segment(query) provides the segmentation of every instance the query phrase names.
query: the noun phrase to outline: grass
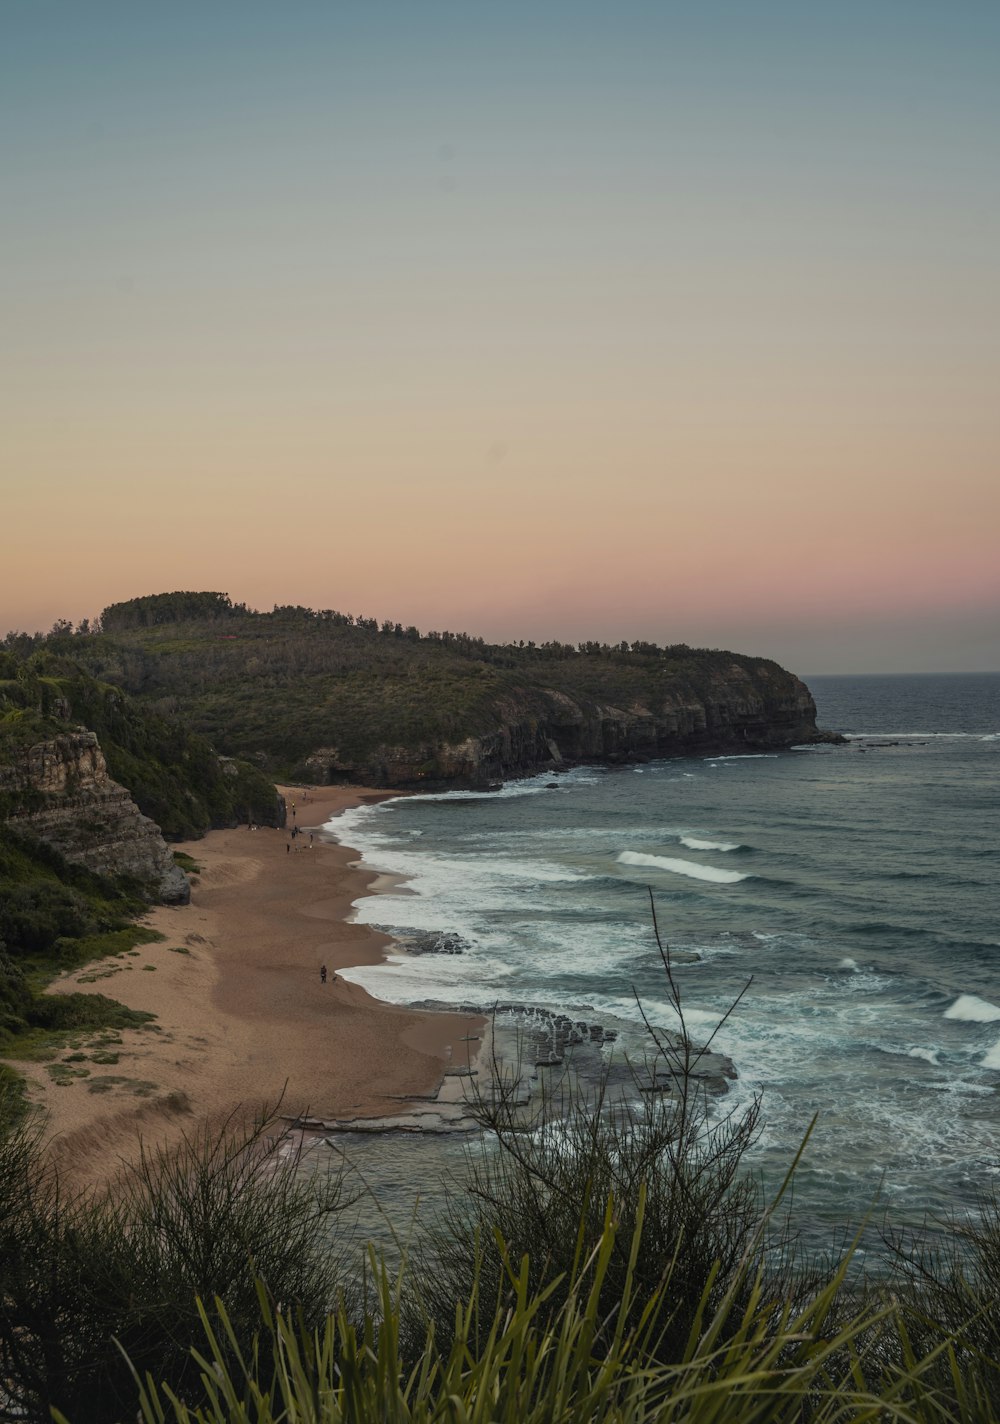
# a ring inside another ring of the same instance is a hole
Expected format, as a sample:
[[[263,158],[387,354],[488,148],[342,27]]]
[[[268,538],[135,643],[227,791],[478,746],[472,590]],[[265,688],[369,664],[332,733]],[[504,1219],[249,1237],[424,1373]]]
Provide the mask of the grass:
[[[60,939],[50,955],[26,956],[22,961],[28,986],[38,991],[50,983],[55,974],[67,972],[95,961],[137,955],[137,947],[162,942],[166,936],[143,925],[134,924],[123,928],[84,936]],[[110,967],[95,974],[94,978],[113,973],[114,969]]]
[[[5,1063],[0,1062],[0,1136],[9,1131],[11,1127],[23,1121],[27,1111],[27,1086],[25,1078]]]
[[[67,1050],[79,1052],[82,1033],[103,1029],[135,1029],[151,1026],[156,1015],[143,1011],[131,1009],[103,995],[88,993],[45,997],[41,1002],[43,1006],[51,1006],[51,1026],[33,1026],[9,1038],[3,1049],[4,1056],[15,1061],[34,1062],[48,1062]]]
[[[92,1093],[103,1093],[110,1092],[116,1089],[126,1089],[136,1096],[149,1097],[153,1095],[157,1088],[157,1084],[147,1080],[133,1079],[126,1076],[114,1075],[103,1075],[91,1079],[88,1085],[88,1091]]]
[[[127,1351],[141,1373],[170,1380],[184,1395],[196,1391],[199,1368],[188,1351],[200,1331],[196,1296],[225,1299],[232,1334],[240,1350],[249,1352],[259,1319],[257,1281],[264,1280],[277,1299],[297,1302],[306,1328],[318,1328],[337,1283],[322,1224],[338,1203],[339,1187],[305,1180],[295,1157],[274,1159],[271,1122],[260,1118],[245,1128],[232,1120],[221,1134],[193,1133],[164,1155],[145,1150],[110,1190],[72,1191],[42,1152],[38,1133],[25,1126],[0,1136],[0,1259],[3,1263],[3,1290],[0,1294],[0,1372],[4,1418],[52,1419],[54,1407],[77,1424],[102,1424],[136,1418],[138,1393],[122,1351]],[[95,1075],[87,1080],[87,1091],[153,1099],[159,1085],[123,1075]],[[162,1109],[183,1116],[190,1108],[182,1093],[160,1099]]]
[[[249,1351],[241,1343],[223,1301],[198,1305],[204,1339],[192,1352],[201,1375],[184,1397],[136,1372],[140,1419],[146,1424],[284,1424],[290,1420],[332,1424],[582,1424],[839,1424],[843,1421],[903,1424],[984,1424],[993,1414],[994,1362],[964,1358],[962,1335],[934,1328],[923,1349],[914,1350],[905,1307],[874,1295],[846,1315],[839,1307],[851,1256],[800,1309],[769,1296],[751,1268],[736,1284],[742,1305],[733,1292],[712,1309],[706,1292],[695,1325],[677,1358],[664,1363],[656,1345],[671,1311],[671,1273],[639,1301],[638,1323],[630,1326],[643,1228],[620,1240],[613,1198],[606,1205],[604,1228],[594,1249],[562,1284],[564,1300],[553,1316],[544,1297],[528,1288],[528,1260],[512,1257],[498,1240],[507,1275],[498,1297],[481,1296],[475,1271],[470,1295],[455,1302],[455,1332],[443,1343],[429,1326],[416,1351],[408,1351],[399,1329],[399,1304],[406,1277],[391,1278],[375,1257],[370,1261],[376,1296],[360,1319],[343,1303],[313,1330],[259,1287],[260,1331]],[[606,1275],[616,1253],[628,1260],[622,1298],[609,1313],[602,1308]]]

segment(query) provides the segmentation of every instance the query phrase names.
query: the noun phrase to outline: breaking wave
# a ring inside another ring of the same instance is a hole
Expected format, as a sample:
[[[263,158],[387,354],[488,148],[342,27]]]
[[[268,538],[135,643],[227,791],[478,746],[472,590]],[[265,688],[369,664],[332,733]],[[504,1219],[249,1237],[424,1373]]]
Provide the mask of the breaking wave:
[[[970,1022],[992,1022],[1000,1020],[1000,1008],[975,995],[960,995],[944,1013],[945,1018]]]
[[[617,861],[622,864],[660,869],[691,878],[718,883],[735,883],[750,878],[747,874],[694,863],[686,860],[652,855],[637,852],[625,851],[618,854]]]
[[[737,850],[741,848],[740,843],[710,841],[690,836],[679,836],[680,844],[690,849],[697,850],[728,852]]]

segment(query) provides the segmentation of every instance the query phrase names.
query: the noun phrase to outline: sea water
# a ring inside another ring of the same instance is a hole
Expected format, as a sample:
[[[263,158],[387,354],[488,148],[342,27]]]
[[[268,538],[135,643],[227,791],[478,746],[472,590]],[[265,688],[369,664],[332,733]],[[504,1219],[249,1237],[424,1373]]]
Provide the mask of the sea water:
[[[855,1222],[874,1205],[898,1221],[971,1210],[1000,1170],[1000,799],[1000,680],[997,676],[809,678],[822,726],[845,733],[849,744],[753,755],[677,758],[618,768],[589,767],[512,782],[493,793],[448,792],[402,797],[349,812],[329,826],[370,868],[402,877],[398,890],[358,901],[356,918],[400,933],[457,936],[461,954],[390,954],[384,964],[344,971],[374,995],[396,1003],[529,1004],[641,1028],[641,1011],[656,1023],[676,1024],[653,926],[651,899],[663,942],[679,953],[675,970],[689,1032],[705,1039],[744,989],[712,1046],[732,1057],[739,1073],[725,1108],[763,1098],[763,1129],[753,1160],[768,1185],[778,1183],[815,1115],[816,1125],[796,1178],[796,1207],[817,1239],[837,1223]],[[411,1188],[419,1159],[410,1148],[390,1172]]]

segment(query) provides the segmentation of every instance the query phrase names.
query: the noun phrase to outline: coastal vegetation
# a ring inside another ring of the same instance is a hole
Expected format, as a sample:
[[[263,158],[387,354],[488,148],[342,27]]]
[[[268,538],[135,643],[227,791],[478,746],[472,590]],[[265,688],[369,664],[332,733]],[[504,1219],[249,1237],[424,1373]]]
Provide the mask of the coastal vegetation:
[[[493,644],[466,632],[428,631],[357,615],[288,605],[257,613],[219,593],[183,592],[153,595],[111,605],[94,622],[57,623],[48,635],[9,635],[7,653],[36,670],[82,668],[101,684],[122,690],[158,715],[177,716],[221,751],[291,780],[310,776],[310,760],[320,749],[335,749],[333,779],[377,779],[388,749],[409,753],[411,780],[452,776],[437,750],[514,729],[521,744],[540,733],[541,743],[506,752],[509,770],[522,770],[551,755],[546,738],[562,741],[565,756],[620,754],[629,750],[629,735],[619,735],[612,746],[599,724],[610,708],[616,717],[642,721],[643,748],[679,746],[698,727],[703,737],[775,737],[778,745],[815,732],[815,709],[803,684],[768,659],[677,643],[662,647],[647,641]],[[580,722],[595,724],[581,742]]]
[[[384,1420],[635,1424],[830,1423],[848,1420],[980,1424],[1000,1407],[1000,1318],[995,1287],[1000,1269],[1000,1208],[988,1204],[978,1226],[937,1223],[934,1236],[882,1237],[881,1270],[860,1266],[852,1246],[820,1267],[799,1260],[789,1222],[790,1185],[809,1133],[775,1200],[767,1201],[745,1158],[759,1131],[761,1103],[720,1114],[698,1073],[705,1052],[688,1035],[668,949],[660,950],[681,1033],[668,1035],[647,1021],[650,1057],[664,1065],[674,1087],[667,1094],[639,1094],[650,1064],[635,1068],[635,1093],[613,1091],[610,1072],[588,1090],[567,1075],[526,1103],[512,1072],[495,1063],[469,1104],[480,1126],[446,1211],[405,1246],[392,1270],[370,1246],[361,1261],[343,1223],[343,1177],[288,1145],[283,1121],[272,1114],[191,1131],[179,1147],[162,1154],[143,1148],[107,1187],[70,1189],[32,1121],[6,1119],[0,1142],[0,1417],[71,1424],[313,1421],[319,1424],[380,1424]]]
[[[147,907],[139,886],[121,879],[111,880],[66,860],[57,850],[0,824],[0,1055],[9,1060],[55,1060],[78,1036],[143,1025],[152,1015],[130,1009],[99,993],[77,993],[54,996],[43,993],[45,985],[58,974],[110,955],[125,955],[136,945],[159,937],[134,922]],[[2,1108],[8,1116],[19,1116],[23,1108],[23,1085],[15,1068],[5,1064],[1,1080],[8,1090]]]
[[[304,1331],[320,1328],[336,1288],[336,1257],[317,1247],[317,1230],[339,1202],[339,1183],[304,1179],[291,1156],[275,1164],[266,1118],[243,1125],[230,1122],[220,1133],[197,1132],[169,1156],[142,1151],[137,1162],[123,1170],[111,1189],[97,1193],[71,1192],[43,1152],[37,1127],[23,1122],[0,1136],[0,1418],[43,1421],[57,1409],[76,1424],[103,1424],[135,1417],[138,1393],[134,1370],[189,1396],[199,1391],[200,1364],[190,1351],[200,1332],[198,1299],[225,1301],[229,1331],[220,1358],[228,1364],[252,1357],[262,1298],[284,1303]],[[261,1379],[267,1376],[267,1360],[260,1355]]]
[[[257,768],[241,760],[220,758],[206,738],[186,728],[179,719],[141,705],[118,687],[87,674],[77,660],[44,641],[38,645],[13,638],[0,653],[0,818],[40,808],[45,798],[4,781],[4,769],[20,753],[80,725],[96,733],[111,776],[129,790],[142,813],[154,820],[168,840],[197,838],[210,828],[249,819],[273,823],[276,801],[273,783]]]
[[[688,1080],[678,1099],[654,1112],[647,1130],[633,1109],[603,1093],[560,1102],[559,1129],[539,1139],[506,1093],[477,1102],[492,1165],[473,1147],[466,1181],[454,1187],[453,1209],[392,1272],[372,1250],[359,1270],[340,1225],[341,1179],[308,1171],[296,1153],[274,1156],[275,1123],[264,1118],[214,1134],[196,1132],[169,1157],[146,1152],[106,1190],[73,1193],[46,1157],[36,1130],[23,1123],[0,1136],[0,1360],[4,1418],[106,1424],[112,1421],[317,1421],[469,1421],[715,1424],[719,1421],[981,1421],[995,1417],[1000,1398],[995,1281],[1000,1257],[1000,1219],[995,1208],[974,1231],[956,1226],[935,1245],[886,1240],[884,1276],[862,1275],[850,1249],[820,1272],[801,1267],[783,1224],[785,1196],[766,1204],[742,1157],[757,1128],[756,1106],[735,1121],[714,1116],[703,1093]]]

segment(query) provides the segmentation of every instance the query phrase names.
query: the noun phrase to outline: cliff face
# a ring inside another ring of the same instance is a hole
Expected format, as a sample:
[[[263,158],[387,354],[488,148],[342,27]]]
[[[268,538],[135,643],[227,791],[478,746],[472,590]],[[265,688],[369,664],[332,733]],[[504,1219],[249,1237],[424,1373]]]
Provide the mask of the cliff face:
[[[191,891],[185,875],[176,864],[156,824],[140,812],[128,790],[110,778],[96,734],[79,729],[26,748],[10,764],[0,767],[0,792],[6,792],[24,808],[9,817],[9,824],[56,848],[67,860],[78,862],[101,874],[127,874],[147,882],[165,903],[188,903]]]
[[[471,786],[488,784],[506,777],[560,769],[582,763],[613,763],[683,755],[779,749],[804,744],[840,739],[816,730],[816,706],[806,686],[798,678],[772,665],[761,664],[750,672],[736,662],[701,695],[667,692],[658,698],[618,707],[549,689],[526,689],[523,696],[506,698],[493,729],[456,743],[443,742],[413,747],[384,745],[362,759],[343,756],[335,746],[316,749],[303,769],[317,782],[351,780],[401,786],[440,781]]]

